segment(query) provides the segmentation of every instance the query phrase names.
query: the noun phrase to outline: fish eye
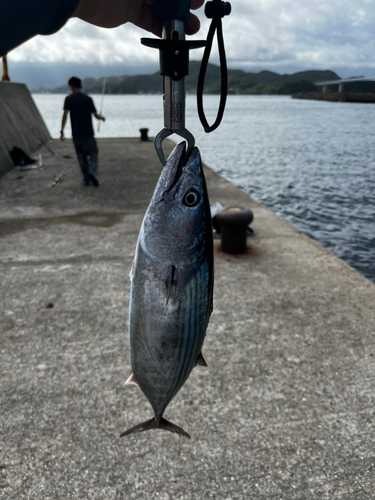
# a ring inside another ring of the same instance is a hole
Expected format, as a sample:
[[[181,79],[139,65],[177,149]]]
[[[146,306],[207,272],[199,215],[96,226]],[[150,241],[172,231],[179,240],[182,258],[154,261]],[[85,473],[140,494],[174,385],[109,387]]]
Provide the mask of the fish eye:
[[[183,199],[183,202],[185,206],[190,207],[194,207],[199,204],[200,198],[200,194],[194,189],[190,189],[185,195]]]

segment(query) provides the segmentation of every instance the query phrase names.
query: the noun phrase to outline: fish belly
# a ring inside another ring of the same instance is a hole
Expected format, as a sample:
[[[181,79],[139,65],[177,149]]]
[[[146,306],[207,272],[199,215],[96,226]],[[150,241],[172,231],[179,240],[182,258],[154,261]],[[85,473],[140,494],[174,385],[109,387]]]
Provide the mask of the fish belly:
[[[130,314],[130,324],[129,328],[131,359],[134,377],[143,392],[151,404],[156,414],[161,416],[169,403],[185,382],[196,363],[197,358],[201,351],[208,321],[209,306],[207,302],[209,281],[208,262],[203,262],[195,272],[191,273],[187,281],[178,283],[175,298],[167,301],[166,287],[165,282],[153,266],[135,266],[135,273],[133,281]]]

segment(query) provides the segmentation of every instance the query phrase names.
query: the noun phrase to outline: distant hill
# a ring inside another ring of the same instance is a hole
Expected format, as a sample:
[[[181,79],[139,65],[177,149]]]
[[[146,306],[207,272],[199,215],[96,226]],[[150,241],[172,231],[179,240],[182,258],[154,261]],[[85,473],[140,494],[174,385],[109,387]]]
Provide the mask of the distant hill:
[[[262,71],[258,73],[245,72],[241,70],[228,70],[228,93],[233,94],[290,94],[299,92],[320,91],[315,87],[314,82],[328,80],[332,80],[341,78],[331,70],[322,71],[313,70],[281,75],[270,71]],[[105,94],[162,94],[162,79],[159,72],[152,74],[130,76],[108,77],[105,90]],[[220,68],[210,63],[207,69],[205,83],[205,94],[220,94]],[[200,62],[196,61],[190,61],[190,73],[185,80],[186,93],[196,93]],[[93,94],[102,92],[104,76],[96,80],[92,78],[83,78],[83,88],[85,92]],[[33,91],[33,93],[68,93],[70,88],[66,85],[50,89],[43,88]]]
[[[98,79],[88,77],[83,79],[82,82],[84,91],[91,94],[101,94],[103,90],[103,84],[105,76]],[[70,90],[67,84],[65,84],[58,87],[50,88],[41,87],[41,88],[32,91],[32,93],[41,94],[63,94],[70,93]],[[107,77],[106,84],[106,89],[108,85],[115,85],[129,77],[127,75],[119,76],[119,77],[113,76]]]

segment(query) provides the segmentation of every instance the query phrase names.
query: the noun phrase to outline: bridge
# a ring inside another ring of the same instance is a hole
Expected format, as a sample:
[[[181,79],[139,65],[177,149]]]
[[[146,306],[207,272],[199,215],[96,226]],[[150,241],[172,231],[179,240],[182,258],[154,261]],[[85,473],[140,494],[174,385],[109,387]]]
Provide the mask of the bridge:
[[[322,92],[323,90],[323,93],[327,91],[327,86],[337,84],[338,86],[338,91],[339,93],[343,92],[344,84],[347,83],[361,82],[370,81],[375,81],[375,77],[356,77],[354,78],[350,78],[334,80],[321,82],[314,82],[315,87],[316,86],[321,86],[323,87]]]

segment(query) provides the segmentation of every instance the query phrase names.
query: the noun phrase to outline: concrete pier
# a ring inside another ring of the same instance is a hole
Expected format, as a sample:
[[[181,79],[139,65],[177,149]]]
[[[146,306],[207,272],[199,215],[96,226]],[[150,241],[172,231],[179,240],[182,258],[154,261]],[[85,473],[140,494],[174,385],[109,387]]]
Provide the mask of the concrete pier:
[[[298,99],[303,99],[324,101],[333,102],[341,102],[364,103],[375,103],[375,94],[371,93],[349,92],[343,92],[341,91],[332,93],[322,91],[324,92],[313,92],[305,93],[301,92],[297,94],[293,94],[291,98]]]
[[[254,235],[248,239],[248,254],[236,257],[221,253],[219,239],[215,245],[215,284],[214,307],[203,351],[209,368],[197,368],[166,410],[166,417],[188,431],[193,439],[180,442],[171,434],[158,430],[120,439],[121,431],[152,416],[150,405],[137,387],[125,388],[123,383],[130,373],[127,328],[130,281],[128,275],[142,218],[161,170],[152,143],[133,139],[100,139],[99,188],[84,187],[71,141],[50,143],[57,155],[52,158],[43,149],[44,167],[24,172],[14,169],[0,180],[0,237],[1,299],[0,338],[0,500],[82,499],[86,500],[155,499],[348,500],[369,500],[375,498],[375,392],[375,285],[206,167],[211,203],[242,206],[254,212]],[[64,174],[63,181],[52,187],[54,179]]]

